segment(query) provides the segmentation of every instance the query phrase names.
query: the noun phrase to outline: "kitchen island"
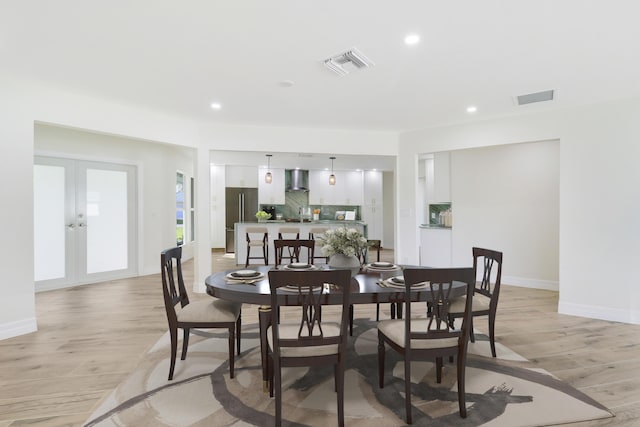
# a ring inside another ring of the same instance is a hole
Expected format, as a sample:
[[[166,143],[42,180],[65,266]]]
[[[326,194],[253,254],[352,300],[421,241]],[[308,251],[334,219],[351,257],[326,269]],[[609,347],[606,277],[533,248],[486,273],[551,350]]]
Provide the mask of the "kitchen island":
[[[235,254],[236,264],[244,266],[247,254],[246,235],[246,231],[247,227],[266,227],[268,234],[269,260],[269,264],[275,264],[273,240],[277,239],[280,228],[299,228],[300,232],[300,239],[308,239],[309,233],[313,228],[328,228],[332,229],[345,227],[350,228],[354,228],[362,233],[366,239],[367,235],[367,223],[360,221],[348,221],[326,220],[297,222],[286,222],[283,220],[270,220],[263,222],[239,222],[234,224],[235,242]],[[307,253],[302,250],[300,262],[306,262]],[[316,245],[315,256],[322,256],[321,248]],[[252,256],[258,256],[260,252],[260,248],[254,248],[252,251]],[[256,264],[261,262],[252,258],[251,263]]]

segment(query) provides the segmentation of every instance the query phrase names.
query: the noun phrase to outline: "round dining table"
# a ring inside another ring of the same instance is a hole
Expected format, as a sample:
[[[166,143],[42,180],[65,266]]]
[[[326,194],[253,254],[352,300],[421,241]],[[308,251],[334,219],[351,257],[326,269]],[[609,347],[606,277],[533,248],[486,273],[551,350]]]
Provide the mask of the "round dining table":
[[[233,269],[213,274],[205,279],[206,291],[209,295],[222,299],[238,302],[259,305],[259,320],[262,368],[264,389],[266,392],[268,383],[267,360],[267,329],[271,322],[271,292],[268,277],[268,271],[276,267],[270,266],[258,266],[250,268],[263,274],[257,279],[249,278],[229,279],[229,275],[245,268]],[[382,286],[378,283],[395,276],[401,276],[403,268],[414,267],[412,266],[399,266],[395,269],[373,271],[365,269],[352,278],[351,284],[350,303],[355,304],[386,303],[402,303],[405,298],[405,289]],[[321,300],[323,305],[341,304],[341,294],[333,293],[322,294]],[[411,301],[427,301],[428,295],[428,287],[411,291]],[[465,288],[463,283],[455,283],[452,290],[453,296],[462,295]],[[289,301],[295,306],[296,300],[288,295],[282,294],[282,304],[287,305]],[[323,264],[320,268],[330,268]]]

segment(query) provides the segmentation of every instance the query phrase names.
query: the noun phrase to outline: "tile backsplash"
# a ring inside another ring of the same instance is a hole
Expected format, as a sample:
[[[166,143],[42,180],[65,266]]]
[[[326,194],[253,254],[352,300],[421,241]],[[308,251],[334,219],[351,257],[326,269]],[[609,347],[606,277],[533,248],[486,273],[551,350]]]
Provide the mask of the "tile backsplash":
[[[429,204],[429,225],[439,225],[439,214],[448,210],[451,209],[451,203],[444,203],[440,204]]]
[[[276,214],[282,214],[284,219],[290,218],[299,219],[299,207],[310,207],[312,212],[315,209],[320,209],[319,220],[334,220],[336,211],[356,211],[356,220],[361,220],[361,211],[360,206],[346,205],[308,205],[308,192],[295,191],[293,192],[287,192],[285,195],[285,205],[261,205],[261,209],[267,206],[275,206]]]

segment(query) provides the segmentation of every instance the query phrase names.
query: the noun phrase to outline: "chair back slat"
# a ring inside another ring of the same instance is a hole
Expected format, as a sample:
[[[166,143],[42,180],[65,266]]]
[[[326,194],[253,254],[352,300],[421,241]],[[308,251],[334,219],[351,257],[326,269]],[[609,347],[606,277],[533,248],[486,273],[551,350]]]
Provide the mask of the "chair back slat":
[[[405,324],[405,344],[408,351],[410,347],[411,339],[435,339],[468,337],[471,301],[475,282],[472,268],[445,268],[441,269],[419,268],[408,268],[404,270],[405,288],[404,302],[406,307]],[[413,285],[424,283],[429,283],[426,299],[428,318],[425,330],[414,330],[411,314],[411,293]],[[461,296],[459,292],[453,293],[454,282],[461,282],[461,286],[465,287],[463,294],[467,296],[467,310],[460,329],[454,329],[449,322],[449,312],[452,298]]]
[[[283,259],[288,259],[292,262],[299,262],[300,258],[300,250],[303,246],[307,248],[309,264],[311,262],[312,264],[315,250],[315,240],[311,239],[274,239],[275,259],[275,266],[277,267],[282,264]],[[284,256],[284,249],[287,249],[288,256]]]
[[[182,308],[190,303],[184,284],[181,265],[181,261],[182,247],[175,247],[161,252],[161,257],[163,292],[166,312],[171,319],[176,317],[175,307],[179,302]]]
[[[497,303],[498,295],[500,290],[502,266],[502,253],[497,251],[481,248],[474,247],[472,250],[473,256],[473,267],[477,278],[481,274],[481,280],[476,284],[475,291],[490,298]],[[478,265],[482,263],[482,271],[478,273]]]
[[[296,347],[319,346],[337,344],[346,345],[346,341],[348,321],[348,312],[351,278],[350,270],[323,270],[301,271],[273,270],[268,272],[271,291],[271,300],[272,310],[278,311],[282,305],[299,306],[301,311],[297,337],[293,339],[280,338],[278,325],[272,325],[274,348],[274,356],[279,357],[279,347]],[[336,335],[326,336],[323,330],[321,316],[321,306],[330,293],[341,295],[340,334]],[[286,290],[279,289],[287,286]]]

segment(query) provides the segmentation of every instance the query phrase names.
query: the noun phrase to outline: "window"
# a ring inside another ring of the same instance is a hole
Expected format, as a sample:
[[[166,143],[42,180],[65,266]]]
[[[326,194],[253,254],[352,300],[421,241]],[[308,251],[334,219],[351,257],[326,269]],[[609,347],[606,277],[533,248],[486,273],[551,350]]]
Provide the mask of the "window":
[[[176,174],[176,242],[178,246],[182,246],[184,244],[185,230],[185,208],[184,185],[184,174],[178,171]]]

